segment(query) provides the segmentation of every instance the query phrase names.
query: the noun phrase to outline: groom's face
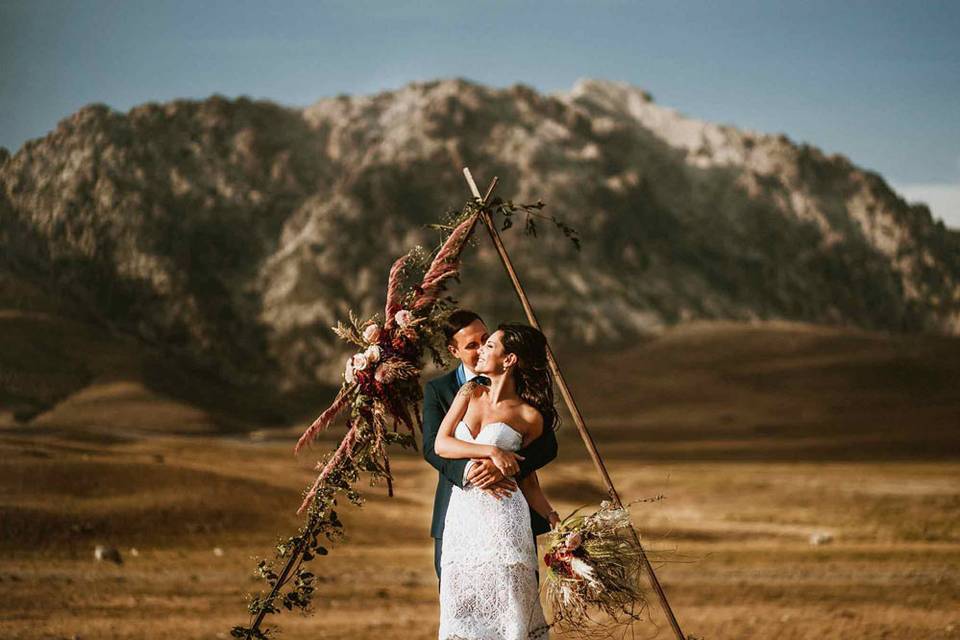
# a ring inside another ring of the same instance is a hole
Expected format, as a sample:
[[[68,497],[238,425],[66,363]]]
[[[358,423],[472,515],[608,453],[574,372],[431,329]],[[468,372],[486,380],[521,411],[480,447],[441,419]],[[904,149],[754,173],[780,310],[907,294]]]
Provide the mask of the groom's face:
[[[451,354],[472,370],[476,368],[480,348],[489,337],[487,328],[483,321],[478,319],[457,331],[453,336],[448,348]]]

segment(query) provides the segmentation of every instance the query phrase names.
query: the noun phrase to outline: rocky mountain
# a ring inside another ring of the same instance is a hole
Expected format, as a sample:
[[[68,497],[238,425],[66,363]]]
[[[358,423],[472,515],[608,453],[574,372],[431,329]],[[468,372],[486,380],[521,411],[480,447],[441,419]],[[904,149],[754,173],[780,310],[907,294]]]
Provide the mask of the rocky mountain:
[[[102,104],[91,104],[65,119],[44,138],[29,141],[14,154],[0,153],[0,305],[83,317],[152,344],[239,383],[260,381],[289,394],[337,378],[342,346],[328,328],[352,309],[367,315],[381,309],[386,274],[392,260],[415,244],[435,245],[436,233],[425,226],[468,199],[460,168],[470,166],[483,187],[494,174],[500,178],[499,194],[518,202],[544,200],[549,211],[579,230],[584,249],[578,254],[561,234],[544,229],[534,241],[513,230],[503,235],[540,318],[554,343],[581,347],[617,345],[682,321],[701,318],[788,319],[906,332],[960,333],[960,234],[947,229],[923,206],[910,206],[878,175],[791,139],[700,121],[658,104],[641,88],[606,81],[582,80],[570,91],[547,96],[521,85],[497,90],[462,80],[442,80],[367,96],[326,98],[302,110],[242,97],[148,103],[121,114]],[[496,321],[523,317],[492,249],[483,241],[471,253],[457,298]]]

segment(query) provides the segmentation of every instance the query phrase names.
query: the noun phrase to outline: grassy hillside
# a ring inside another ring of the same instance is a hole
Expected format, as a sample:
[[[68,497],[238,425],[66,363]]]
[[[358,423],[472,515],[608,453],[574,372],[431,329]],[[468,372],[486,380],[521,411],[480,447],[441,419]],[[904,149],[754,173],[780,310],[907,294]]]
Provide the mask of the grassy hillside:
[[[608,438],[619,443],[610,453],[644,460],[665,459],[805,460],[955,458],[960,454],[960,340],[933,336],[906,336],[793,323],[738,324],[734,323],[694,323],[678,327],[654,341],[612,353],[557,355],[590,428],[601,441]],[[568,434],[574,430],[572,422],[566,422]]]
[[[957,448],[958,400],[950,385],[957,377],[956,341],[895,337],[798,325],[690,325],[617,354],[559,354],[618,489],[625,500],[662,495],[663,500],[634,506],[634,520],[685,632],[712,640],[771,636],[781,638],[955,638],[960,625],[953,607],[960,582],[960,534]],[[225,638],[231,625],[245,620],[245,594],[262,586],[250,576],[258,557],[269,556],[274,540],[297,529],[300,495],[313,476],[312,464],[337,433],[297,460],[290,452],[299,425],[225,435],[209,410],[151,388],[142,376],[79,386],[30,423],[7,423],[0,431],[0,633],[5,638]],[[362,509],[343,508],[348,539],[313,566],[321,577],[313,617],[279,616],[285,638],[435,638],[437,596],[428,523],[436,474],[417,454],[398,452],[394,459],[396,497],[388,498],[383,487],[360,487],[369,501]],[[560,458],[542,472],[542,484],[562,514],[603,497],[598,480],[569,419],[562,426]],[[636,633],[644,637],[671,637],[655,604]],[[96,544],[115,545],[125,557],[121,566],[93,562]],[[46,352],[51,367],[65,354],[52,339]],[[125,360],[104,350],[97,366]],[[827,545],[809,544],[816,533],[833,536]]]

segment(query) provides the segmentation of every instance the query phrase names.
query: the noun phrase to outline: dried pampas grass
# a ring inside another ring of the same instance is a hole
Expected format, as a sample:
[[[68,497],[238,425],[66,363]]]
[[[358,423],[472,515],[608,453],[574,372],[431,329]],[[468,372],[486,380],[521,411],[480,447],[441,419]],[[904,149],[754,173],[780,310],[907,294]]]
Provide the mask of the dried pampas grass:
[[[548,568],[545,582],[546,598],[553,611],[553,626],[576,637],[595,638],[605,630],[612,635],[612,630],[642,619],[641,615],[647,604],[641,584],[642,566],[639,534],[634,538],[630,516],[626,507],[617,507],[605,499],[598,510],[588,515],[578,515],[580,508],[562,520],[550,534],[548,552],[543,556]]]

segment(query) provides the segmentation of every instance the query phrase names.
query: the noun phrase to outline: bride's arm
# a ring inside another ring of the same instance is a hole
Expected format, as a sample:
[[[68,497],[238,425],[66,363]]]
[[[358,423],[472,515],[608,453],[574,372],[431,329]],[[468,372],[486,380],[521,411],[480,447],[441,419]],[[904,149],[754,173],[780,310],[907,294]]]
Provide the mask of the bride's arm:
[[[518,484],[529,506],[547,520],[548,520],[552,529],[559,521],[559,516],[552,506],[541,488],[536,469],[519,479]],[[530,432],[527,434],[535,440],[540,437],[544,428],[543,417],[538,411],[534,411]]]
[[[519,470],[519,462],[523,457],[511,451],[504,450],[492,445],[487,445],[467,442],[454,437],[453,434],[456,426],[464,416],[471,400],[479,394],[483,392],[475,382],[469,381],[461,387],[440,425],[434,445],[434,449],[437,455],[446,458],[489,458],[505,476],[515,475]]]
[[[479,392],[476,388],[478,383],[469,381],[460,388],[439,427],[434,445],[436,454],[445,458],[488,458],[492,456],[497,448],[493,446],[467,442],[452,436],[457,425],[464,416],[472,398]]]
[[[548,520],[552,529],[560,519],[558,515],[545,495],[539,483],[537,472],[533,471],[518,482],[518,484],[524,496],[531,508]]]
[[[470,381],[461,387],[437,430],[437,438],[432,447],[437,455],[444,458],[489,458],[503,474],[512,476],[520,470],[519,462],[523,457],[511,451],[506,451],[492,445],[467,442],[453,436],[454,429],[466,413],[471,400],[478,394],[483,393],[476,382]]]

